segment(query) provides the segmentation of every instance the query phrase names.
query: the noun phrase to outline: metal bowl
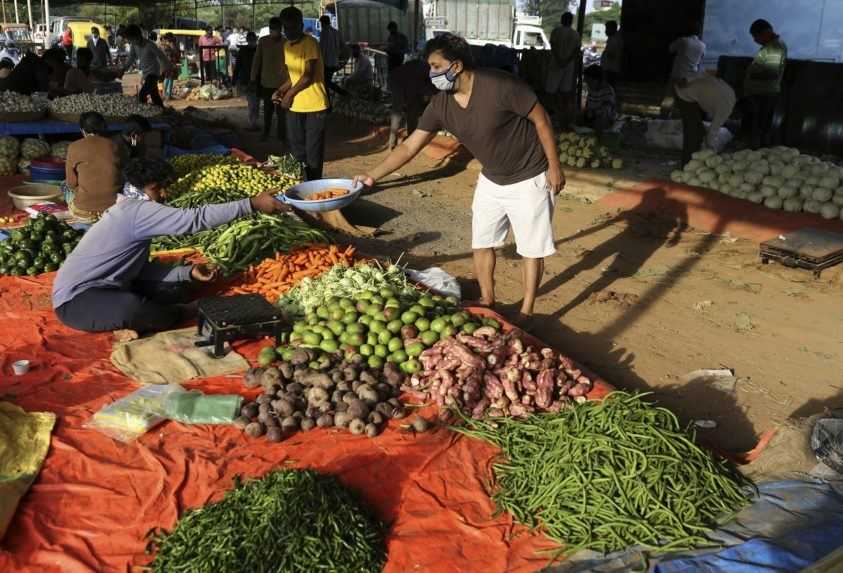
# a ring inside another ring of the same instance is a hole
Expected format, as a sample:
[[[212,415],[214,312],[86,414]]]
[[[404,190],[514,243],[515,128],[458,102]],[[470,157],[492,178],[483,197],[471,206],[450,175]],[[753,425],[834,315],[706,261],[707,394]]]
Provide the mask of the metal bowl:
[[[352,179],[323,179],[301,183],[292,187],[282,194],[275,197],[283,202],[301,211],[323,212],[341,209],[355,201],[361,195],[363,188],[362,182],[355,187]],[[334,199],[314,200],[310,201],[303,199],[313,194],[331,188],[344,188],[349,190],[348,194]]]

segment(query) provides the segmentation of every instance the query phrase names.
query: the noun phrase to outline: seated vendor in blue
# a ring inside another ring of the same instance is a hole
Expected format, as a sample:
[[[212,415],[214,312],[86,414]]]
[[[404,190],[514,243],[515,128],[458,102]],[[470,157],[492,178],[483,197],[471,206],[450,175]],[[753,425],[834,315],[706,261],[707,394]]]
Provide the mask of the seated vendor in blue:
[[[210,282],[216,274],[203,265],[169,266],[149,261],[150,243],[156,236],[185,235],[216,227],[258,211],[269,214],[288,210],[268,192],[248,199],[190,209],[178,209],[158,203],[166,197],[166,185],[173,180],[173,168],[164,160],[136,159],[125,168],[126,185],[116,201],[89,230],[61,267],[53,284],[52,301],[58,319],[69,327],[90,332],[114,331],[116,339],[125,340],[137,338],[140,333],[167,330],[184,318],[185,307],[175,304],[187,294],[187,287],[193,282]]]

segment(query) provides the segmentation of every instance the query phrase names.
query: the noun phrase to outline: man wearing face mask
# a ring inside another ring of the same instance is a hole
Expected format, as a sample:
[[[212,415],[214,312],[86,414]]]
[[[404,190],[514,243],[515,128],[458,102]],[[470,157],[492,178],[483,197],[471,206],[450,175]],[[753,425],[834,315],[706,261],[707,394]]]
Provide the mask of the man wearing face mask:
[[[126,120],[124,128],[121,133],[115,135],[112,139],[117,146],[120,163],[123,166],[127,165],[130,160],[142,158],[146,155],[146,149],[144,145],[144,137],[147,132],[151,131],[151,124],[145,117],[137,115],[132,115]]]
[[[440,91],[433,98],[421,118],[418,128],[377,167],[356,179],[368,186],[405,165],[429,143],[438,131],[444,129],[455,135],[483,166],[477,185],[473,202],[472,243],[475,271],[481,290],[481,303],[491,307],[495,305],[494,272],[496,261],[495,249],[503,246],[509,229],[513,231],[518,253],[523,259],[523,303],[515,322],[525,329],[529,329],[536,295],[543,271],[545,258],[555,253],[552,225],[554,197],[566,184],[557,153],[555,136],[546,112],[528,86],[508,73],[494,70],[475,70],[467,41],[447,33],[429,41],[424,49],[432,83]]]
[[[328,101],[324,78],[324,69],[318,40],[304,33],[303,13],[295,7],[288,7],[281,12],[280,16],[286,40],[284,44],[284,70],[285,80],[272,98],[288,111],[286,119],[286,134],[291,153],[296,159],[304,164],[307,180],[313,180],[322,178],[324,158],[325,132],[327,117]]]

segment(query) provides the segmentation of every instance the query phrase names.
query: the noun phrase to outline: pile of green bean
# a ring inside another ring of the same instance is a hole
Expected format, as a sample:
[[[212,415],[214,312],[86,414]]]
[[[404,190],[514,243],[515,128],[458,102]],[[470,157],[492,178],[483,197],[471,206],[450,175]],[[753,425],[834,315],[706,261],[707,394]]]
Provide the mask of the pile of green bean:
[[[703,534],[731,517],[750,500],[754,487],[731,466],[695,445],[693,433],[682,430],[674,413],[643,401],[642,396],[617,391],[602,401],[579,404],[552,415],[535,416],[525,420],[506,419],[466,420],[454,430],[500,447],[502,458],[493,467],[498,490],[492,495],[498,510],[511,513],[519,523],[539,529],[570,553],[584,548],[608,553],[637,545],[655,554],[713,545]]]
[[[280,251],[288,251],[303,244],[320,243],[329,243],[330,239],[327,234],[287,215],[269,215],[258,213],[247,218],[240,219],[232,223],[222,232],[213,236],[213,240],[202,247],[202,252],[209,261],[217,265],[228,273],[244,270],[250,265],[271,256]]]
[[[150,568],[157,573],[185,572],[196,573],[282,572],[287,573],[337,572],[364,573],[381,571],[385,562],[384,528],[357,500],[354,495],[333,478],[313,471],[275,471],[261,479],[243,484],[237,480],[235,487],[221,501],[185,513],[170,534],[153,532],[149,550],[156,552]]]

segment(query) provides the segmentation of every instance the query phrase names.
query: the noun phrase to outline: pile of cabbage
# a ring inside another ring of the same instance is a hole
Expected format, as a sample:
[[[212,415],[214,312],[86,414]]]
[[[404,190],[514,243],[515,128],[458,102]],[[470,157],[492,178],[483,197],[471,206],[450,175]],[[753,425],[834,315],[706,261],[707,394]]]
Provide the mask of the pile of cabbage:
[[[780,209],[792,213],[804,212],[819,215],[826,219],[843,218],[843,168],[835,164],[823,161],[817,157],[802,154],[796,149],[785,147],[777,147],[755,151],[744,150],[731,154],[716,154],[709,149],[695,153],[683,169],[671,172],[671,180],[689,185],[710,188],[739,199],[745,199],[772,209]]]

